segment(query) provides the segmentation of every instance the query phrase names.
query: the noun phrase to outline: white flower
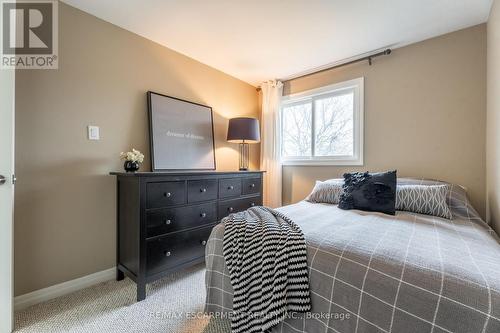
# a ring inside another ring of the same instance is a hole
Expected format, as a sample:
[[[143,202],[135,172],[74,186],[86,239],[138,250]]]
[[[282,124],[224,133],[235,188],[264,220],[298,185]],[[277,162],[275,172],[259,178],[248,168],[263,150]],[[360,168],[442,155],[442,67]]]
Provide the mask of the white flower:
[[[120,158],[127,161],[142,163],[144,159],[144,155],[139,151],[135,149],[132,149],[132,151],[126,152],[121,152],[120,154]]]

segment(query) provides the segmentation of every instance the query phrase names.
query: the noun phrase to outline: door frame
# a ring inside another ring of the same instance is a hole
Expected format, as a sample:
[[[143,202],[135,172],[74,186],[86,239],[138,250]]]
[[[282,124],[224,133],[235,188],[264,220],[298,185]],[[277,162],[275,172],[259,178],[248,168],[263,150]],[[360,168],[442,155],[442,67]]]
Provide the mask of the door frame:
[[[14,166],[15,100],[15,69],[0,69],[0,151],[10,157],[4,158],[0,162],[0,174],[5,177],[5,182],[0,187],[0,294],[0,333],[8,333],[12,332],[14,328],[13,309],[14,287],[13,276],[14,260],[13,251],[14,238],[13,234],[14,200]]]

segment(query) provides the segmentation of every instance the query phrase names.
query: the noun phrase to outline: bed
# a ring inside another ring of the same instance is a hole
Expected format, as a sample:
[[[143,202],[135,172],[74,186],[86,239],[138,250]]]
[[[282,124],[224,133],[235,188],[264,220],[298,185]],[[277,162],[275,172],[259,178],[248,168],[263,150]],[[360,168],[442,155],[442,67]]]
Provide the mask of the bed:
[[[288,318],[273,328],[273,332],[478,332],[490,333],[500,332],[500,241],[493,230],[482,220],[470,204],[462,187],[453,185],[448,202],[453,215],[453,220],[413,213],[398,211],[395,216],[354,210],[340,210],[336,205],[311,203],[304,201],[277,209],[293,220],[301,227],[306,239],[312,312],[304,314],[290,314]],[[232,309],[232,288],[222,252],[224,225],[223,222],[214,228],[208,241],[206,251],[206,312],[221,315],[230,313]],[[419,180],[419,184],[440,184],[436,181]],[[417,180],[398,180],[398,183],[413,183]]]

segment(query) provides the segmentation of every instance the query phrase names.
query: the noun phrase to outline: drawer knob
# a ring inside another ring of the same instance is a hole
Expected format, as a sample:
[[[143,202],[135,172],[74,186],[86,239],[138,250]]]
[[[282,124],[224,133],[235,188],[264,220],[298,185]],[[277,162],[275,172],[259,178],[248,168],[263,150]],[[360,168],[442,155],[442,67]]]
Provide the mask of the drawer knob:
[[[205,218],[206,216],[206,212],[205,214],[204,212],[200,214],[200,217]]]
[[[169,192],[165,192],[164,195],[164,197],[171,197],[171,193]]]
[[[165,219],[164,222],[166,225],[170,225],[171,224],[171,220],[169,219]]]
[[[204,239],[202,242],[201,240],[201,245],[205,246],[207,243]]]
[[[249,205],[252,207],[256,206],[255,205],[255,203],[253,202]]]
[[[164,255],[167,257],[170,257],[171,256],[171,252],[169,251],[164,251]]]
[[[251,188],[255,188],[255,184],[252,183],[250,186]]]
[[[233,190],[234,189],[234,185],[233,187],[232,185],[228,187],[228,190]]]
[[[234,210],[234,208],[233,207],[229,207],[228,210],[229,212],[233,212]]]
[[[207,189],[205,188],[201,188],[200,191],[201,192],[203,193],[207,191]]]

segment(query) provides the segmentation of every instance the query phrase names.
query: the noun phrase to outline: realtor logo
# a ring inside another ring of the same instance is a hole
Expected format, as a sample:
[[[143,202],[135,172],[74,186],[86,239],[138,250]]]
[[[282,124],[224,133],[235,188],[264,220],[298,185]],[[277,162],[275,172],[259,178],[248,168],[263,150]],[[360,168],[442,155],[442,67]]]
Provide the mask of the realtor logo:
[[[2,1],[2,11],[1,16],[2,20],[1,47],[1,68],[32,69],[58,69],[58,21],[57,0],[31,1],[22,0],[14,1],[9,1]]]

